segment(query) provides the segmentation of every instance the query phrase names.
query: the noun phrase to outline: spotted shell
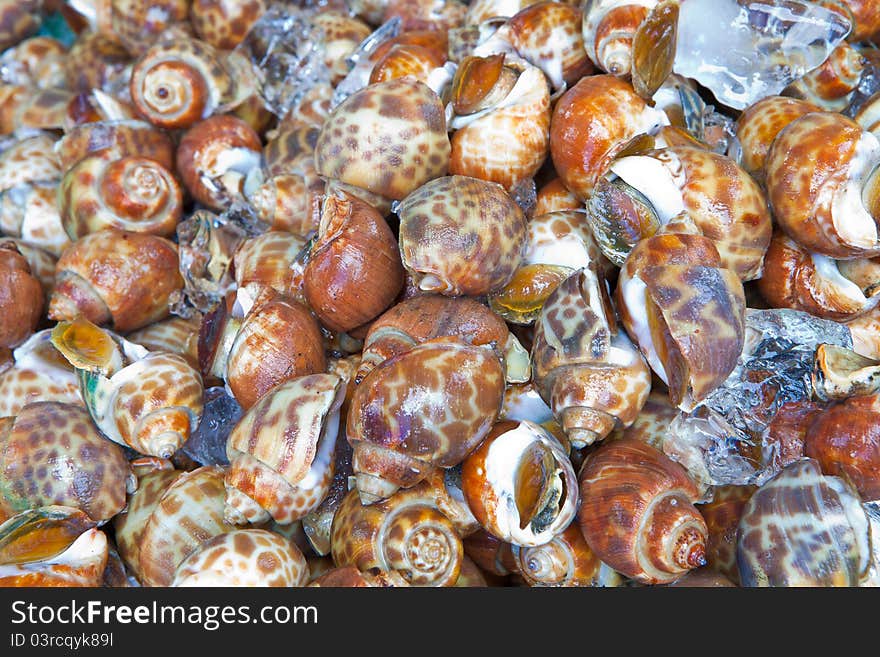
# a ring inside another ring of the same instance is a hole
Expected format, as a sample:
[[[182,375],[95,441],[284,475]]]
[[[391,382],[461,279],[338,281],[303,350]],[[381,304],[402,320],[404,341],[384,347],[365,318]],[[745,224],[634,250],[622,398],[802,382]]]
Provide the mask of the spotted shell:
[[[72,240],[108,227],[169,237],[174,233],[183,211],[183,197],[182,188],[172,172],[155,160],[138,156],[118,157],[109,150],[90,155],[82,159],[65,174],[58,189],[59,207],[62,223]]]
[[[834,258],[870,257],[880,253],[880,239],[874,217],[880,215],[878,183],[875,166],[880,154],[880,141],[856,123],[841,114],[825,112],[813,112],[796,119],[778,134],[768,154],[765,166],[768,197],[779,227],[795,241],[811,251]]]
[[[354,449],[353,463],[358,491],[366,503],[390,496],[395,490],[412,486],[424,478],[434,467],[451,467],[461,462],[488,433],[500,410],[504,387],[504,376],[500,361],[490,348],[473,346],[448,338],[437,338],[423,343],[380,364],[367,375],[354,391],[346,425],[347,438]]]
[[[194,587],[217,586],[240,587],[297,587],[306,585],[309,570],[305,557],[289,540],[275,533],[260,529],[242,529],[215,536],[204,543],[178,566],[171,586],[178,587],[185,586]]]
[[[745,108],[736,123],[737,134],[742,150],[741,164],[748,173],[760,180],[764,178],[764,166],[768,151],[778,133],[793,121],[808,113],[819,111],[819,107],[811,102],[782,96],[767,96]]]
[[[668,384],[672,404],[687,406],[702,399],[723,382],[733,370],[742,351],[745,337],[745,298],[742,284],[735,273],[723,267],[714,243],[702,235],[664,231],[638,243],[625,262],[618,281],[616,296],[623,326],[636,343],[653,371]]]
[[[3,554],[0,558],[0,587],[97,587],[101,585],[108,558],[108,542],[105,534],[94,527],[94,523],[75,509],[62,506],[46,506],[24,511],[10,518],[0,526],[0,542]]]
[[[578,198],[567,189],[560,178],[556,177],[538,189],[536,204],[533,213],[535,217],[553,212],[582,209],[583,204]]]
[[[37,32],[40,26],[40,0],[25,0],[20,2],[6,2],[0,8],[0,48],[5,49],[14,45],[32,34]]]
[[[532,546],[544,544],[563,532],[574,519],[577,508],[577,477],[567,453],[554,437],[540,426],[528,421],[515,422],[505,421],[495,425],[489,434],[462,463],[462,490],[469,507],[483,528],[502,540],[520,546]]]
[[[30,256],[35,252],[44,250],[51,261],[51,278],[54,286],[54,274],[55,258],[59,257],[72,243],[63,226],[57,202],[57,181],[48,181],[23,184],[6,190],[0,194],[0,232],[20,238],[16,245],[28,261],[32,269],[37,269]],[[25,252],[24,243],[31,246],[30,253]]]
[[[332,530],[332,554],[334,562],[340,566],[353,566],[364,572],[372,568],[397,572],[412,586],[452,586],[459,576],[463,554],[462,542],[450,520],[435,508],[431,498],[420,495],[418,489],[398,492],[388,499],[363,506],[356,490],[349,491],[334,516]]]
[[[169,29],[180,26],[187,25],[190,6],[189,0],[158,0],[154,4],[147,6],[135,0],[111,0],[109,4],[109,23],[101,26],[109,34],[120,41],[131,54],[135,56],[142,54]]]
[[[0,153],[0,191],[4,192],[19,186],[40,181],[55,181],[61,177],[62,171],[58,157],[55,152],[55,140],[46,133],[39,133],[16,141]]]
[[[624,333],[617,330],[614,315],[602,283],[594,269],[580,269],[564,280],[547,299],[537,322],[532,354],[535,384],[543,399],[547,402],[569,439],[576,446],[588,445],[607,436],[615,428],[628,426],[635,421],[649,394],[651,387],[650,372],[644,360]]]
[[[837,477],[823,476],[818,463],[811,459],[802,459],[789,465],[759,488],[752,496],[743,511],[737,535],[737,562],[743,586],[856,586],[869,568],[871,557],[871,540],[868,521],[857,494],[849,485]]]
[[[628,83],[608,74],[583,77],[557,101],[551,120],[550,133],[550,152],[555,169],[566,187],[580,199],[586,201],[599,177],[604,174],[614,158],[630,140],[639,135],[651,132],[669,123],[665,113],[649,106],[639,97]]]
[[[580,8],[564,2],[537,2],[521,9],[506,22],[493,37],[508,40],[520,56],[544,72],[554,89],[558,90],[575,83],[583,77],[592,73],[593,68],[585,48],[582,29],[582,12]]]
[[[197,201],[214,210],[226,209],[234,200],[243,200],[245,196],[244,186],[247,175],[260,167],[262,146],[259,135],[243,120],[229,114],[213,116],[197,122],[181,137],[176,153],[177,169],[186,188]]]
[[[67,48],[58,40],[47,36],[33,36],[6,50],[0,56],[0,65],[4,70],[3,81],[12,84],[44,88],[62,87],[66,86],[64,63]]]
[[[305,236],[317,230],[320,223],[321,205],[325,196],[326,182],[316,173],[313,162],[302,163],[300,170],[289,173],[278,173],[266,178],[252,192],[245,188],[246,195],[260,219],[275,229]]]
[[[126,339],[142,346],[152,352],[162,351],[183,356],[191,366],[198,367],[198,357],[197,344],[201,318],[197,312],[193,317],[189,318],[174,316],[161,320],[129,334]]]
[[[48,401],[28,404],[13,418],[8,418],[0,431],[0,492],[4,505],[16,511],[54,504],[83,509],[94,521],[103,522],[117,514],[125,505],[127,488],[133,484],[131,471],[120,447],[104,439],[93,425],[87,411],[81,406]]]
[[[400,220],[399,242],[404,266],[423,291],[438,292],[452,296],[463,295],[478,296],[501,288],[509,281],[520,261],[525,239],[526,222],[522,211],[500,185],[464,176],[448,176],[431,181],[407,196],[397,209]]]
[[[314,587],[348,588],[375,587],[404,587],[409,586],[408,581],[396,571],[385,572],[375,567],[363,573],[354,566],[345,566],[332,568],[310,582],[307,586]]]
[[[230,50],[239,45],[252,26],[266,9],[267,3],[263,0],[193,0],[189,12],[189,19],[198,37],[218,49]]]
[[[223,513],[225,496],[223,468],[215,466],[204,466],[192,471],[180,474],[167,487],[153,507],[139,517],[144,523],[138,538],[138,560],[142,584],[146,586],[170,586],[179,565],[194,551],[211,538],[237,529],[225,521]]]
[[[315,161],[317,173],[398,201],[427,181],[445,175],[448,166],[450,149],[443,106],[435,92],[420,82],[405,77],[371,85],[353,94],[334,109],[322,127],[315,149]]]
[[[316,374],[290,380],[275,387],[248,410],[229,435],[226,449],[230,464],[225,480],[227,494],[226,519],[235,524],[253,523],[268,520],[269,515],[277,524],[287,524],[301,518],[316,508],[328,492],[334,474],[334,453],[339,426],[339,413],[344,397],[345,389],[340,378],[331,374]]]
[[[369,83],[373,84],[407,76],[411,76],[421,82],[429,84],[432,72],[443,66],[445,58],[440,52],[432,48],[416,44],[398,43],[382,55],[376,62],[370,74]]]
[[[324,63],[331,72],[331,82],[337,84],[348,74],[349,70],[346,60],[371,33],[371,29],[366,23],[344,11],[330,9],[326,9],[310,17],[310,22],[319,28],[323,35]]]
[[[78,405],[83,404],[76,375],[72,367],[57,351],[51,343],[51,328],[36,333],[14,350],[14,365],[10,368],[0,372],[0,417],[16,416],[24,406],[32,402],[47,401]]]
[[[28,128],[52,130],[61,129],[65,126],[70,118],[75,97],[73,93],[64,89],[42,89],[16,85],[1,85],[0,90],[0,134],[11,134],[21,128]]]
[[[171,467],[169,462],[164,462],[162,466],[146,471],[140,471],[133,467],[138,478],[137,488],[129,497],[126,507],[112,519],[115,538],[120,556],[128,569],[139,582],[143,579],[140,560],[140,550],[143,534],[149,519],[168,487],[184,473]]]
[[[57,265],[55,289],[50,300],[49,318],[55,320],[70,320],[81,314],[96,324],[110,324],[118,331],[123,332],[138,329],[169,315],[169,295],[184,286],[178,268],[179,264],[176,246],[172,242],[160,237],[108,228],[79,239],[64,252]]]
[[[590,547],[602,561],[622,574],[643,583],[669,583],[691,569],[704,565],[708,532],[705,521],[693,505],[700,492],[682,467],[657,450],[644,443],[629,438],[604,444],[587,459],[579,476],[581,503],[578,513],[578,522]]]

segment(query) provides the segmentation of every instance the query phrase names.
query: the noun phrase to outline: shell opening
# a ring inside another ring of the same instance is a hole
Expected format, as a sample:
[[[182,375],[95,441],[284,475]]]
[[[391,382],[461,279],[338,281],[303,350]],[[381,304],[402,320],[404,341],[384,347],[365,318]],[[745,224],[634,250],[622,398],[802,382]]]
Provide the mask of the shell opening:
[[[856,302],[861,305],[868,301],[860,287],[842,275],[835,260],[829,257],[814,253],[810,253],[816,273],[834,286],[839,294]]]
[[[626,308],[631,320],[634,337],[639,347],[652,369],[664,382],[668,384],[667,374],[657,351],[654,347],[646,309],[649,301],[647,287],[637,275],[620,282],[622,294]]]
[[[871,132],[864,132],[856,145],[854,155],[850,162],[848,175],[846,183],[837,187],[831,200],[832,219],[835,230],[843,242],[851,246],[869,249],[877,247],[878,235],[877,221],[880,217],[878,202],[880,195],[880,174],[877,164],[880,159],[880,142]]]

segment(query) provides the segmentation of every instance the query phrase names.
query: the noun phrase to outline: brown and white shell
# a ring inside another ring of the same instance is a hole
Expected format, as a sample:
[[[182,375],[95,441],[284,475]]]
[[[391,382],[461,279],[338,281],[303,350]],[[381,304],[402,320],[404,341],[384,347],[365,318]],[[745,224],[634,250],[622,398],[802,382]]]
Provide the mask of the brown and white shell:
[[[616,298],[623,326],[642,352],[651,368],[668,385],[671,403],[686,407],[702,399],[723,382],[735,367],[744,344],[745,334],[745,297],[741,281],[734,272],[723,267],[718,251],[711,240],[697,233],[692,223],[667,224],[660,233],[638,243],[624,263],[617,285]]]
[[[116,515],[125,506],[127,490],[133,487],[133,477],[122,448],[102,437],[93,424],[86,409],[79,405],[47,401],[28,404],[13,418],[0,419],[0,506],[17,511],[55,504],[81,509],[97,522],[104,522]]]
[[[469,508],[483,528],[500,539],[518,546],[534,546],[546,543],[564,531],[575,517],[578,502],[577,477],[567,452],[555,438],[539,425],[526,421],[516,422],[504,421],[495,425],[490,433],[462,463],[462,491]]]
[[[634,137],[654,131],[670,122],[662,110],[649,106],[635,92],[630,84],[611,75],[585,76],[556,102],[551,120],[550,133],[550,147],[553,164],[564,185],[580,199],[585,200],[589,197],[596,182],[607,170],[613,160]]]
[[[778,134],[771,147],[765,165],[768,197],[778,226],[792,239],[810,251],[834,258],[871,257],[880,253],[880,241],[875,217],[880,216],[880,182],[876,167],[880,154],[880,143],[875,136],[850,119],[840,114],[828,112],[813,112],[796,119]]]
[[[173,291],[182,289],[184,283],[179,270],[177,246],[165,238],[109,228],[80,238],[64,252],[57,265],[55,289],[50,300],[49,318],[55,320],[71,320],[81,314],[94,323],[108,325],[121,332],[135,330],[169,315],[169,299]]]
[[[432,497],[424,495],[420,488],[399,491],[390,498],[368,505],[362,504],[357,491],[351,490],[340,505],[333,520],[332,533],[332,557],[337,566],[353,566],[364,572],[373,568],[396,572],[412,586],[452,586],[458,579],[464,552],[461,540],[450,520],[435,507]]]
[[[504,375],[501,363],[491,348],[469,345],[451,338],[438,338],[423,343],[385,361],[372,370],[355,389],[347,419],[346,431],[349,442],[354,449],[353,466],[358,491],[365,504],[386,498],[399,488],[411,487],[423,479],[436,467],[448,468],[459,464],[489,432],[501,408],[504,388]]]
[[[487,76],[486,66],[474,61],[478,57],[469,57],[462,61],[453,80],[452,101],[453,115],[449,121],[449,127],[452,131],[449,174],[467,176],[498,183],[509,190],[522,181],[534,177],[549,155],[550,89],[540,69],[520,61],[505,62],[505,55],[487,59],[489,66],[502,69],[493,76]],[[462,103],[460,98],[484,95],[481,101]],[[487,81],[495,77],[495,84],[490,87]],[[494,103],[486,101],[498,97]],[[479,87],[478,92],[468,87]]]
[[[638,350],[623,332],[619,330],[600,274],[594,268],[584,268],[577,271],[563,281],[547,299],[537,322],[532,353],[534,381],[539,392],[572,443],[578,447],[589,445],[606,437],[613,429],[627,427],[635,421],[651,390],[650,370]]]
[[[261,529],[240,529],[213,537],[205,542],[179,565],[171,583],[172,587],[295,587],[304,586],[308,580],[309,570],[305,557],[293,543],[281,535]]]
[[[438,95],[425,84],[409,78],[401,78],[371,85],[353,94],[334,109],[323,125],[315,149],[315,164],[319,174],[394,200],[399,200],[428,181],[446,174],[449,161],[450,148],[443,106]]]
[[[226,450],[230,463],[225,480],[227,495],[225,517],[233,524],[260,523],[270,518],[279,524],[288,524],[305,516],[319,505],[328,492],[334,474],[334,456],[340,421],[340,409],[346,393],[341,378],[332,374],[315,374],[293,379],[275,387],[248,410],[229,434]]]
[[[500,289],[509,281],[520,261],[525,240],[526,222],[522,211],[500,185],[464,176],[448,176],[431,181],[408,195],[397,208],[400,223],[399,240],[403,264],[421,290],[454,296],[463,295],[478,296]]]
[[[632,439],[623,439],[604,444],[587,459],[579,475],[581,503],[578,513],[578,521],[588,544],[600,559],[625,576],[646,584],[669,583],[691,569],[704,565],[708,532],[705,521],[693,504],[699,496],[699,491],[682,466],[649,445]]]
[[[737,536],[737,563],[743,586],[857,586],[868,570],[871,560],[871,539],[868,520],[859,498],[853,489],[840,478],[822,475],[819,464],[811,459],[802,459],[789,465],[759,488],[751,497],[742,513]]]

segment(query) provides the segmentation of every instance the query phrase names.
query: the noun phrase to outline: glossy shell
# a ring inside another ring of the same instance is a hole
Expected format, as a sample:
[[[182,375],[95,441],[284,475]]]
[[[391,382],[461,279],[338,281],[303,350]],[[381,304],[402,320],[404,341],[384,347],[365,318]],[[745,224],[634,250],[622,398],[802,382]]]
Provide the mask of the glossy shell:
[[[818,462],[804,458],[789,465],[755,492],[744,509],[738,530],[737,561],[743,586],[856,586],[869,567],[871,557],[868,519],[855,492],[839,478],[822,476]]]
[[[537,424],[525,421],[519,423],[505,422],[497,424],[485,439],[462,463],[462,490],[469,507],[483,528],[500,539],[518,546],[532,546],[544,544],[561,533],[574,519],[577,508],[577,477],[567,453],[554,437]]]
[[[600,559],[619,572],[640,582],[651,584],[671,582],[692,568],[704,566],[708,531],[704,520],[693,504],[700,493],[681,466],[650,446],[630,439],[605,444],[588,458],[579,476],[581,499],[578,521],[588,543]]]
[[[55,402],[37,402],[25,406],[16,417],[5,419],[6,426],[0,427],[0,443],[2,450],[0,457],[0,492],[4,505],[16,511],[52,504],[57,504],[83,509],[93,520],[101,522],[110,519],[124,507],[127,487],[131,484],[131,472],[121,448],[102,437],[95,428],[86,410],[80,406]]]
[[[298,378],[278,385],[260,399],[240,420],[229,435],[226,452],[230,462],[225,481],[227,491],[226,516],[229,521],[238,524],[253,523],[267,520],[269,515],[277,524],[287,524],[301,518],[316,508],[327,494],[333,477],[334,455],[339,427],[339,412],[345,395],[340,377],[330,374],[317,374]]]
[[[387,497],[399,487],[409,487],[422,480],[433,467],[451,467],[461,462],[488,433],[501,407],[504,385],[504,376],[500,361],[489,348],[472,346],[450,339],[439,339],[426,342],[379,365],[358,385],[352,397],[346,428],[348,439],[354,448],[353,466],[357,477],[357,487],[365,501]]]
[[[308,304],[326,327],[334,331],[351,331],[375,318],[391,305],[403,287],[404,273],[397,241],[383,216],[371,206],[349,195],[332,195],[325,198],[317,238],[311,247],[303,274],[303,291]]]
[[[566,187],[583,201],[587,199],[599,177],[604,174],[613,159],[631,139],[639,135],[649,133],[669,122],[662,110],[649,107],[634,91],[629,84],[610,75],[598,75],[583,78],[563,95],[556,104],[551,121],[550,134],[551,155],[555,168]]]
[[[173,173],[157,161],[145,157],[131,156],[120,158],[109,149],[83,158],[65,174],[58,191],[61,219],[67,233],[72,240],[108,227],[168,237],[174,233],[183,211],[183,191]]]
[[[421,187],[403,200],[397,210],[401,222],[399,240],[403,263],[422,291],[438,292],[452,296],[463,295],[478,296],[501,288],[509,281],[520,261],[525,239],[526,223],[522,212],[500,185],[462,176],[450,176],[435,180]]]
[[[391,498],[369,505],[362,505],[356,490],[351,490],[335,514],[332,531],[332,553],[334,562],[340,566],[354,566],[363,572],[372,568],[397,572],[410,584],[416,586],[452,586],[459,576],[463,554],[462,543],[451,522],[433,506],[431,499],[420,495],[415,491],[400,491]]]
[[[825,112],[814,112],[803,116],[791,123],[778,134],[768,154],[765,167],[768,197],[779,226],[794,240],[811,251],[834,258],[870,257],[880,252],[880,241],[874,217],[879,216],[877,183],[872,173],[880,156],[880,141],[853,121],[840,114]]]
[[[140,328],[169,315],[169,296],[184,285],[178,270],[178,257],[176,246],[166,239],[150,235],[106,229],[82,238],[64,252],[57,265],[56,286],[50,301],[49,318],[55,320],[70,320],[81,314],[96,324],[110,324],[117,330],[123,332]]]
[[[650,370],[636,348],[622,331],[618,331],[602,282],[593,270],[581,269],[564,280],[548,298],[537,322],[532,354],[534,381],[538,390],[571,441],[578,446],[588,445],[607,436],[615,428],[628,426],[634,422],[646,400],[651,388]]]
[[[372,85],[350,96],[333,111],[323,126],[315,148],[315,162],[318,173],[390,199],[399,200],[423,184],[446,173],[448,165],[450,148],[443,107],[437,94],[424,84],[408,78],[402,78]]]

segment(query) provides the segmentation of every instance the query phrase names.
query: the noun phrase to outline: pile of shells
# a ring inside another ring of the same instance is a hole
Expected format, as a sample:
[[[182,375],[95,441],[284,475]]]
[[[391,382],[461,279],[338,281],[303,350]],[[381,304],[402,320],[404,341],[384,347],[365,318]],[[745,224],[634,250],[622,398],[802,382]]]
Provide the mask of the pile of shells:
[[[848,28],[822,64],[780,91],[740,108],[724,106],[707,87],[674,72],[678,11],[690,1],[332,0],[270,3],[266,0],[1,0],[0,10],[0,586],[880,586],[880,155],[880,15],[863,0],[788,1]],[[852,339],[815,348],[807,397],[773,396],[755,442],[731,448],[762,475],[749,480],[710,481],[670,436],[675,419],[695,415],[727,381],[741,381],[756,309],[825,320]]]

